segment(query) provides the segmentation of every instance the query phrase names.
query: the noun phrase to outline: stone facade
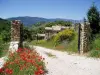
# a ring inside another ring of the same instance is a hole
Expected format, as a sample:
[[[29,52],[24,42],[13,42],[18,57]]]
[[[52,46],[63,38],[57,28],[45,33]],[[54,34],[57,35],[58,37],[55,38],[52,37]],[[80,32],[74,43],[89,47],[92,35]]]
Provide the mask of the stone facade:
[[[89,23],[84,23],[86,24],[81,24],[80,33],[80,53],[82,54],[88,51],[89,51],[89,33],[90,27]]]
[[[20,21],[16,20],[12,21],[11,22],[11,41],[20,41],[20,25],[21,27]]]
[[[18,20],[13,20],[15,21],[11,21],[11,40],[9,50],[13,52],[15,51],[20,47],[22,47],[23,35],[22,37],[23,32],[23,28],[22,23]]]
[[[68,29],[74,29],[74,27],[67,26],[63,26],[58,25],[50,27],[45,27],[45,40],[47,40],[51,38],[52,38],[52,36],[56,35],[58,33],[63,30]]]

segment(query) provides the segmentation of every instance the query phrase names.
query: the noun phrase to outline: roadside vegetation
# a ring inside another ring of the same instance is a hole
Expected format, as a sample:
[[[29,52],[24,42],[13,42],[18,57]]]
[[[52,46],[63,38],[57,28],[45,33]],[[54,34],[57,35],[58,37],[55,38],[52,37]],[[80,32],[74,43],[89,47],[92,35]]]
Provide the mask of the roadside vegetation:
[[[91,43],[90,46],[91,52],[90,50],[89,56],[98,58],[99,56],[100,58],[100,34],[97,34],[95,38]]]
[[[70,29],[67,30],[64,30],[60,32],[57,35],[52,37],[52,39],[49,40],[33,40],[31,43],[32,45],[38,45],[38,46],[42,46],[47,48],[51,48],[51,49],[60,50],[60,51],[71,51],[71,52],[77,52],[78,49],[77,44],[78,44],[78,36],[76,32]],[[75,45],[73,46],[73,45]],[[65,38],[64,37],[65,37]],[[64,38],[64,39],[63,38]]]
[[[90,34],[91,34],[90,39],[90,49],[89,56],[94,57],[100,57],[100,13],[96,6],[93,4],[88,11],[87,16],[88,20],[90,24],[91,31]]]
[[[68,21],[64,21],[60,20],[59,21],[49,22],[39,22],[35,24],[34,24],[30,27],[28,27],[24,26],[23,31],[23,38],[24,36],[23,40],[26,41],[30,42],[30,44],[35,45],[41,46],[54,49],[64,51],[78,52],[78,46],[77,48],[78,42],[78,37],[77,28],[76,31],[72,30],[67,30],[59,32],[56,36],[54,36],[50,39],[46,41],[47,40],[43,40],[39,39],[37,41],[37,34],[39,33],[43,33],[44,35],[45,31],[45,27],[49,27],[57,25],[64,26],[70,26],[68,27],[72,26],[72,22]],[[90,30],[91,37],[90,35],[90,47],[89,56],[95,57],[99,57],[100,55],[100,38],[99,40],[100,32],[100,13],[96,6],[93,4],[89,9],[87,13],[87,19],[84,20],[87,21],[90,23],[91,32]],[[10,44],[8,44],[10,41],[10,33],[11,25],[9,21],[5,20],[0,18],[0,57],[5,55],[6,54],[8,50],[8,45]]]
[[[3,67],[1,68],[0,69],[0,75],[43,75],[44,74],[46,69],[45,68],[44,58],[38,54],[35,50],[31,50],[26,48],[20,48],[15,52],[13,53],[11,52],[10,51],[7,59]]]

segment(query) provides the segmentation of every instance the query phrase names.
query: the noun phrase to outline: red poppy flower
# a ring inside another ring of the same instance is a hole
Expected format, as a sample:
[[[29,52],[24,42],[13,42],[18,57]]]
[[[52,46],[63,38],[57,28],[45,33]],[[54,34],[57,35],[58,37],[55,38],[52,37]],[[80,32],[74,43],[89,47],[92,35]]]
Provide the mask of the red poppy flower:
[[[0,68],[0,73],[2,73],[3,72],[3,68]]]
[[[13,70],[12,69],[8,69],[8,68],[4,71],[8,74],[12,74],[13,72]]]

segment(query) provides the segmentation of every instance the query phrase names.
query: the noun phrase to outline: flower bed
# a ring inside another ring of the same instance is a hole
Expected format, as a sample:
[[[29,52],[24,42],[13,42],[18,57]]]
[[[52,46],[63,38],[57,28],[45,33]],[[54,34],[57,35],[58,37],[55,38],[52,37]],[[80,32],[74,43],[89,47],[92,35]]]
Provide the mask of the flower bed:
[[[39,56],[39,55],[36,51],[27,49],[25,47],[24,49],[20,48],[16,51],[18,52],[11,53],[10,51],[8,58],[8,59],[4,65],[4,67],[0,69],[0,75],[43,75],[45,70],[45,63],[43,62],[44,58],[41,57],[43,56]]]

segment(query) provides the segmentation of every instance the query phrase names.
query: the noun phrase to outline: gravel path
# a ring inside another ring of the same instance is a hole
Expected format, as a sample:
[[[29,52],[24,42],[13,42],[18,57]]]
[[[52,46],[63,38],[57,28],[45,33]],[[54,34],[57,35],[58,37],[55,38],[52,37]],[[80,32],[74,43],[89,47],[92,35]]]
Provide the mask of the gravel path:
[[[48,74],[46,75],[100,75],[100,59],[87,58],[87,57],[72,55],[68,55],[68,53],[64,52],[57,51],[41,47],[37,46],[34,46],[34,47],[39,54],[40,52],[40,56],[41,54],[45,59],[46,65],[48,72]],[[49,52],[50,53],[55,56],[52,57],[48,56]],[[48,61],[48,65],[47,63]]]

